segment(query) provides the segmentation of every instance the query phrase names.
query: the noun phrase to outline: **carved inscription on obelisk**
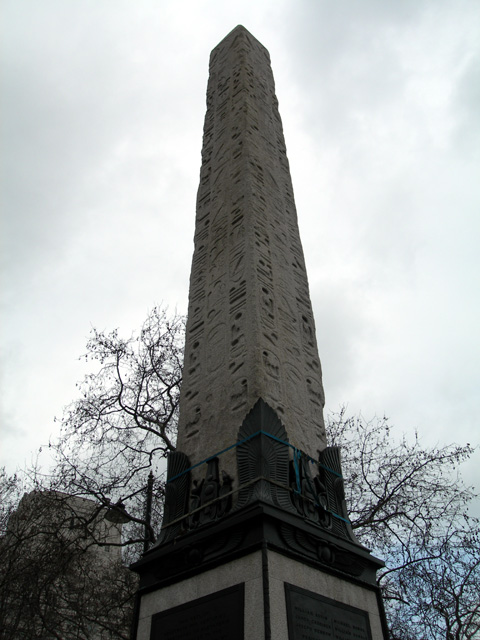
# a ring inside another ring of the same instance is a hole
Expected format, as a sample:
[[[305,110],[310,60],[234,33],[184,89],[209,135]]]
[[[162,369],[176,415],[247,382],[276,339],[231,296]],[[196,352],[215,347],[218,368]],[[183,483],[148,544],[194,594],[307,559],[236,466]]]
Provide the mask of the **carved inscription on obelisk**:
[[[188,455],[192,464],[235,443],[240,425],[260,396],[275,410],[285,426],[291,443],[313,456],[326,446],[323,413],[324,398],[313,316],[285,145],[268,52],[245,28],[238,26],[212,51],[197,206],[195,244],[191,276],[184,372],[180,410],[178,449]]]

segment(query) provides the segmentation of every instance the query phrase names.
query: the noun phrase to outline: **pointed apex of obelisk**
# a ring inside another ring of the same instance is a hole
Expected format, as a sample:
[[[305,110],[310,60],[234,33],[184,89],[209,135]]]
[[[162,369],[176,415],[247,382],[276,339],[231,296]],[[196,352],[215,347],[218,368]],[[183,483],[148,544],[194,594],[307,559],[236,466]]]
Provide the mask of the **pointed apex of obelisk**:
[[[228,47],[232,44],[239,38],[243,38],[251,43],[256,45],[267,51],[263,45],[242,25],[239,24],[221,40],[219,44],[213,49],[212,53],[218,49]]]
[[[250,33],[243,25],[239,24],[226,36],[228,38],[229,36],[238,34],[243,32],[251,35]]]

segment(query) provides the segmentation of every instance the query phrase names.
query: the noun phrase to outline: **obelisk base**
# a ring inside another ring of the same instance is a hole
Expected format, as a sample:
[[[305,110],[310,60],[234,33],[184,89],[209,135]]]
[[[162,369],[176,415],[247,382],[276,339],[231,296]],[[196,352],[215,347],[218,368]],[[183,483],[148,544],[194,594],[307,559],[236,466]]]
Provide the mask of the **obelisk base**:
[[[200,574],[141,596],[137,640],[278,640],[333,639],[384,640],[383,622],[376,591],[328,574],[270,550],[256,552]]]
[[[140,600],[136,640],[301,640],[383,640],[387,638],[386,624],[379,592],[374,579],[375,571],[383,564],[362,547],[329,535],[297,517],[258,503],[211,526],[162,545],[148,552],[134,567],[141,577],[139,596]],[[307,550],[307,539],[312,547]]]

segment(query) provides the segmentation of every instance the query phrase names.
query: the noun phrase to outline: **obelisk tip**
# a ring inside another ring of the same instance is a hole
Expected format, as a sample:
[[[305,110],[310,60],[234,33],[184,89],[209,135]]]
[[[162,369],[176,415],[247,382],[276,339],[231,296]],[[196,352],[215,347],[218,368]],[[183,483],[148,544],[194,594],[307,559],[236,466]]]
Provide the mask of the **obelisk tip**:
[[[258,43],[264,50],[265,48],[243,25],[239,24],[226,35],[213,50],[214,51],[221,47],[223,47],[229,43],[235,41],[237,37],[241,36],[246,37],[253,42]]]

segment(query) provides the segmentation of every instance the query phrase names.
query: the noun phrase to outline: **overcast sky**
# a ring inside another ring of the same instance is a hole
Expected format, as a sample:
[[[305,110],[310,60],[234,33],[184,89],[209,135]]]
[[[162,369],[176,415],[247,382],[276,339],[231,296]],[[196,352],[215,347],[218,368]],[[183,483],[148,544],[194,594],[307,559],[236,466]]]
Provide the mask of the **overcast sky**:
[[[11,471],[29,464],[37,449],[58,432],[54,419],[76,395],[75,384],[86,372],[79,359],[91,328],[119,329],[129,336],[154,305],[162,303],[186,312],[210,50],[237,24],[242,24],[270,50],[293,181],[323,368],[328,413],[347,403],[349,412],[390,417],[398,437],[418,431],[425,444],[479,443],[480,367],[480,1],[471,0],[244,0],[240,3],[208,0],[4,0],[2,14],[2,106],[1,461]],[[478,452],[466,470],[467,480],[480,486],[480,456]]]

